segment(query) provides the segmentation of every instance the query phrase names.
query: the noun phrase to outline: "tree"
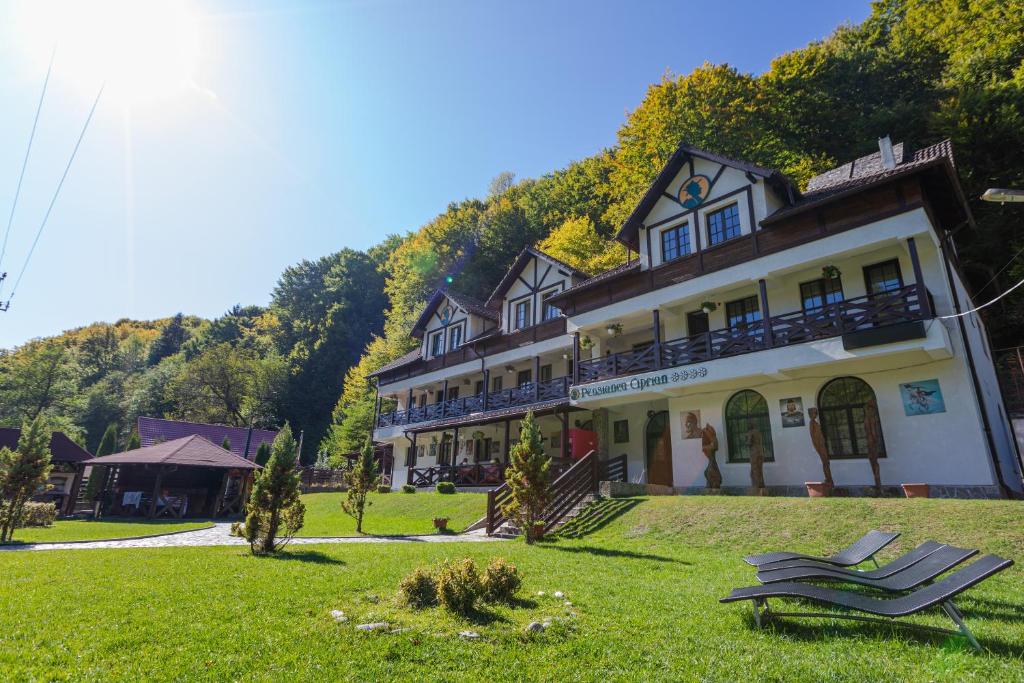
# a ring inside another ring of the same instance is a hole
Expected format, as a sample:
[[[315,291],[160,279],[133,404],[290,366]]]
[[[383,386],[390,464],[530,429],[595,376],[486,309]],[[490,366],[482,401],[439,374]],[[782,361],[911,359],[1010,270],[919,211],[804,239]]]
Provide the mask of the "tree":
[[[586,273],[595,274],[625,263],[627,259],[627,250],[620,242],[604,238],[598,234],[592,221],[587,218],[570,218],[550,233],[538,246],[540,250]]]
[[[44,418],[38,417],[31,422],[23,425],[16,451],[12,451],[6,448],[0,449],[0,542],[9,542],[21,516],[25,504],[38,489],[46,485],[51,467],[50,442],[52,435]]]
[[[265,467],[256,474],[251,496],[246,507],[246,518],[241,530],[243,535],[250,544],[253,553],[259,555],[275,553],[285,547],[303,525],[305,508],[300,499],[300,481],[297,466],[297,444],[287,422],[274,439],[270,457]],[[278,541],[278,536],[283,537],[283,541]]]
[[[107,427],[96,450],[96,457],[109,455],[117,452],[117,441],[118,429],[116,423],[110,423]]]
[[[506,481],[510,490],[509,500],[503,507],[504,514],[525,530],[526,542],[531,545],[535,539],[535,523],[543,519],[542,515],[550,500],[550,482],[549,477],[550,457],[545,453],[540,432],[532,411],[529,411],[522,421],[519,440],[511,449],[509,466],[506,472]]]
[[[69,408],[77,388],[73,360],[65,343],[55,339],[28,342],[11,354],[0,357],[0,416],[10,424],[19,424],[26,421],[32,422],[45,411],[63,411]]]
[[[150,366],[155,365],[165,358],[179,352],[190,335],[184,324],[184,317],[182,313],[178,313],[167,322],[161,330],[160,335],[150,346],[147,361]]]
[[[347,488],[346,498],[342,503],[343,511],[356,520],[356,533],[362,533],[362,524],[367,501],[368,493],[374,489],[380,481],[377,464],[374,458],[373,440],[367,439],[354,466],[345,474],[345,481]]]
[[[261,442],[256,451],[254,462],[261,466],[265,466],[271,455],[271,446],[266,442]]]
[[[137,449],[141,447],[141,443],[139,434],[137,429],[133,428],[128,440],[125,450],[128,451]]]
[[[513,187],[515,183],[515,173],[508,171],[503,171],[497,175],[490,181],[488,189],[488,198],[494,198],[503,194]]]
[[[231,450],[231,444],[230,439],[226,436],[225,436],[222,442],[221,447],[226,450],[229,451]]]

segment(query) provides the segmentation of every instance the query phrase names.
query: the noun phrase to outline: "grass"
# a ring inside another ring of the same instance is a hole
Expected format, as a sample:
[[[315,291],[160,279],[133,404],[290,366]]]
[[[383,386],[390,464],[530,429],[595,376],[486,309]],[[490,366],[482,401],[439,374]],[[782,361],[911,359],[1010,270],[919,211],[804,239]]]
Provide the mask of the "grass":
[[[969,624],[988,651],[976,655],[960,639],[929,636],[855,622],[792,620],[760,632],[752,629],[749,605],[718,605],[717,598],[753,581],[752,569],[739,560],[743,553],[788,547],[808,551],[832,551],[868,528],[895,528],[903,532],[898,546],[884,551],[889,558],[928,537],[1020,559],[1024,556],[1020,503],[998,501],[756,499],[701,497],[635,499],[602,504],[593,518],[575,526],[577,538],[562,538],[530,547],[520,543],[293,546],[280,558],[251,558],[242,548],[169,548],[0,554],[0,669],[7,679],[109,680],[163,678],[184,680],[962,681],[1024,681],[1024,572],[1016,566],[972,590],[959,602]],[[514,607],[486,608],[466,621],[436,609],[414,612],[395,605],[395,588],[400,577],[416,567],[467,555],[483,561],[500,554],[518,565],[525,578],[522,600]],[[356,632],[354,625],[379,620],[409,631],[383,634]],[[541,634],[524,634],[528,622],[559,615],[567,619]],[[339,608],[351,617],[348,623],[334,623],[329,612]],[[458,631],[477,630],[480,640],[462,641]],[[567,608],[551,594],[560,589],[573,604]],[[923,623],[942,624],[938,616],[918,617]],[[63,625],[89,624],[88,633]]]
[[[363,533],[371,535],[410,535],[436,533],[432,521],[434,517],[449,517],[449,530],[459,532],[486,514],[486,495],[478,493],[439,494],[431,491],[412,494],[396,492],[384,494],[370,493],[363,523]],[[341,503],[345,497],[345,493],[314,493],[301,496],[306,508],[305,524],[299,535],[308,537],[343,536],[355,536],[355,520],[341,510]]]
[[[160,534],[206,528],[213,524],[205,521],[157,520],[102,520],[98,521],[76,520],[59,520],[49,527],[34,527],[15,529],[13,543],[30,543],[105,540]]]

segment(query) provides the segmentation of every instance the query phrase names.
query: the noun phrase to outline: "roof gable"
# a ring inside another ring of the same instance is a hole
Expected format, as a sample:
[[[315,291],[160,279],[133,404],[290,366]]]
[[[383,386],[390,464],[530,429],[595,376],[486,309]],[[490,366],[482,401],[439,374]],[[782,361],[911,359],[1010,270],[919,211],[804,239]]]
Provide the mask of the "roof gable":
[[[56,431],[51,434],[50,447],[53,462],[82,462],[94,456],[73,441],[63,432]],[[6,447],[12,450],[16,449],[20,438],[21,430],[17,428],[0,428],[0,448]]]
[[[520,253],[496,288],[491,294],[486,303],[488,307],[499,305],[501,300],[524,270],[532,258],[543,260],[556,267],[565,271],[571,276],[585,280],[589,275],[560,260],[532,247],[525,247]]]
[[[412,336],[419,338],[426,329],[431,318],[446,299],[468,315],[473,315],[494,322],[498,320],[499,313],[490,309],[483,303],[469,296],[459,293],[438,289],[429,299],[421,314],[415,323],[412,330]]]

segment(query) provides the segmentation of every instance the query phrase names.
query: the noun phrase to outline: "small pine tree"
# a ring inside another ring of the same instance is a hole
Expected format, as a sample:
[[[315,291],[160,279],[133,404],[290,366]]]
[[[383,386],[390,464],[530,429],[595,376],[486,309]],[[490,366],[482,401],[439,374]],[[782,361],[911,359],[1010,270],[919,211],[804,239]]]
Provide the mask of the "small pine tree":
[[[85,500],[95,501],[100,498],[107,482],[108,468],[103,466],[92,466],[85,493]],[[97,448],[96,455],[98,457],[113,454],[117,449],[117,425],[111,422],[106,429]]]
[[[228,436],[225,436],[222,442],[221,447],[226,450],[230,451],[231,449],[231,445],[230,440]]]
[[[96,452],[97,457],[113,454],[117,451],[117,441],[118,429],[116,423],[110,423],[106,429],[101,439]]]
[[[378,470],[374,457],[373,441],[368,437],[354,466],[345,474],[345,481],[347,489],[346,499],[342,503],[343,511],[356,520],[356,533],[362,533],[362,524],[366,506],[370,504],[367,500],[368,493],[376,488],[379,481]]]
[[[503,507],[504,514],[525,530],[526,542],[531,545],[535,540],[534,523],[542,520],[543,513],[550,500],[550,481],[549,476],[550,458],[545,452],[542,444],[541,435],[531,410],[524,418],[521,425],[520,440],[510,449],[510,462],[506,474],[506,481],[510,490],[509,500]]]
[[[257,465],[264,466],[268,462],[271,454],[271,447],[269,443],[265,442],[261,442],[257,449],[254,460]]]
[[[16,450],[12,451],[6,448],[0,449],[0,543],[12,540],[13,532],[23,512],[25,504],[39,488],[45,486],[52,466],[51,461],[50,444],[52,433],[43,417],[39,416],[29,424],[23,426]]]
[[[267,464],[256,476],[251,497],[246,506],[246,518],[241,532],[250,544],[253,553],[258,555],[271,554],[283,548],[303,525],[305,508],[299,497],[300,481],[297,465],[297,444],[287,423],[275,438]],[[276,538],[280,535],[284,540],[279,542]]]
[[[141,448],[141,443],[139,434],[137,429],[133,429],[130,436],[125,451],[132,450]]]

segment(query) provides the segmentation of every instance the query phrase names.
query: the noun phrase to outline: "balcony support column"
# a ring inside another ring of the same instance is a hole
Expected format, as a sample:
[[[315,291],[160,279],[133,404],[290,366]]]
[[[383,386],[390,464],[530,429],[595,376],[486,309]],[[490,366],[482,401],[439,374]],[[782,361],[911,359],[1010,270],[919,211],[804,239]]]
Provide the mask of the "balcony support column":
[[[408,416],[408,411],[410,411],[413,406],[413,389],[414,388],[410,387],[407,394],[407,399],[405,407]]]
[[[490,373],[489,369],[485,369],[483,373],[483,381],[482,404],[482,411],[486,412],[488,409],[488,403],[490,387]]]
[[[375,399],[374,420],[374,425],[379,426],[382,398],[378,394]]]
[[[580,338],[579,333],[577,330],[573,335],[573,346],[572,350],[573,354],[572,375],[572,384],[574,385],[579,384],[579,364],[581,359],[580,348]]]
[[[417,438],[418,434],[413,431],[411,439],[411,448],[412,450],[409,467],[407,469],[407,484],[412,485],[413,483],[413,469],[417,463]]]
[[[451,451],[450,465],[453,467],[457,465],[458,451],[458,446],[459,426],[454,427]]]
[[[661,341],[662,340],[659,309],[652,310],[652,319],[654,338],[653,347],[654,345],[654,359],[655,369],[661,370],[662,366]]]
[[[911,237],[907,239],[907,245],[918,292],[919,304],[922,314],[927,319],[931,318],[933,314],[931,307],[931,302],[923,278],[923,274],[917,249],[915,239]]]
[[[533,380],[533,401],[536,402],[539,400],[540,386],[540,359],[539,355],[534,357]]]
[[[771,348],[774,346],[772,333],[771,318],[766,290],[766,282],[763,278],[758,281],[760,300],[762,312],[762,319],[764,334],[764,342],[765,348]]]
[[[509,460],[510,444],[510,420],[506,420],[504,427],[504,440],[503,447],[504,453],[503,462],[507,465]]]
[[[446,405],[448,389],[448,381],[446,378],[443,382],[440,399],[441,408],[440,413],[441,418],[444,418],[446,414]]]

